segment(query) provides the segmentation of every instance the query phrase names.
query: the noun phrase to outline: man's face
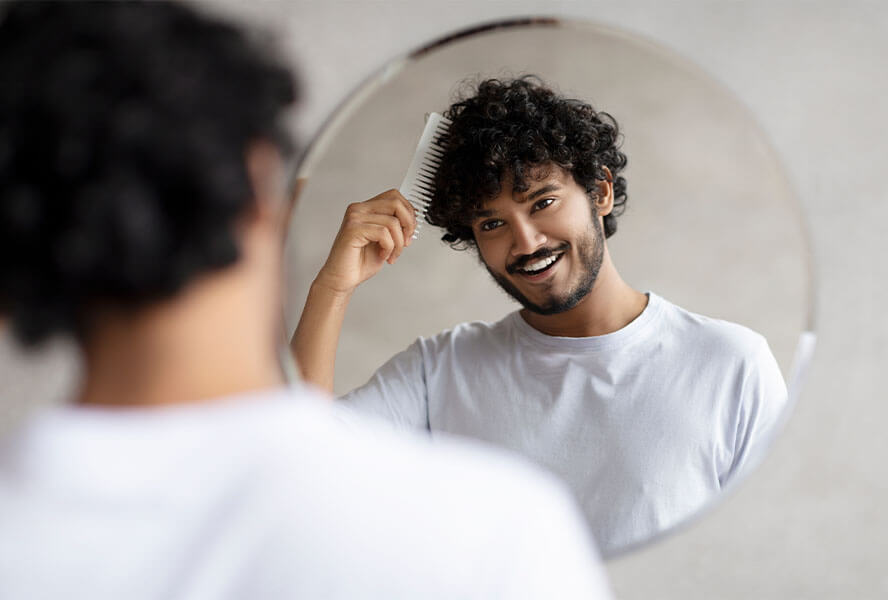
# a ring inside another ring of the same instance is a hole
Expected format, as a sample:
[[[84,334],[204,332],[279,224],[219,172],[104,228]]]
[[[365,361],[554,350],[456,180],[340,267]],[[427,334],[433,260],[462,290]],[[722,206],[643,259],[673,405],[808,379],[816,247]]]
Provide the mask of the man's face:
[[[515,193],[511,180],[504,181],[499,196],[485,203],[471,224],[481,259],[490,274],[503,289],[530,311],[545,315],[558,314],[574,308],[592,289],[602,264],[604,253],[604,237],[601,223],[585,190],[577,184],[568,172],[554,166],[541,178],[530,178],[528,191]]]

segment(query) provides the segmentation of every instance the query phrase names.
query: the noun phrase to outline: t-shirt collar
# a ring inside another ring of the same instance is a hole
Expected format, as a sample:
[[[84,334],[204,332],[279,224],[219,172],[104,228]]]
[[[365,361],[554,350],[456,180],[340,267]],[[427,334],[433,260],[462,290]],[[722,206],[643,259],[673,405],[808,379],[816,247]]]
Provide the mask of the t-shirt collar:
[[[621,347],[643,338],[642,334],[649,330],[655,322],[665,302],[662,298],[651,292],[646,292],[648,303],[639,316],[619,330],[599,336],[579,337],[550,336],[539,331],[527,323],[517,310],[509,316],[512,326],[520,336],[534,344],[552,349],[579,352],[591,352],[609,350]]]

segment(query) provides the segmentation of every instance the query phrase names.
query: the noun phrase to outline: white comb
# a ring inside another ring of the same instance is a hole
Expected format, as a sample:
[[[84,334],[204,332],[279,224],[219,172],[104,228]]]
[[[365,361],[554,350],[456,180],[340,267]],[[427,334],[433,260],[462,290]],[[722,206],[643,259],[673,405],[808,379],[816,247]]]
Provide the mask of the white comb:
[[[405,177],[399,189],[400,193],[413,205],[417,214],[417,226],[413,235],[413,239],[417,238],[434,190],[434,178],[444,151],[436,142],[440,135],[445,134],[449,128],[451,121],[438,113],[430,113],[413,157]]]

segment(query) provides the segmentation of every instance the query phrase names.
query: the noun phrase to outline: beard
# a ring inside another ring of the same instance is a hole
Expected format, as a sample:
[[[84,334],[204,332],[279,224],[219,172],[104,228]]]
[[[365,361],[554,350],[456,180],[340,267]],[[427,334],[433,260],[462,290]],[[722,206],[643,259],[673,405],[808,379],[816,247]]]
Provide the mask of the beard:
[[[576,246],[582,272],[580,280],[573,288],[560,295],[551,294],[541,305],[533,302],[522,293],[506,275],[494,271],[484,262],[484,267],[504,292],[516,300],[527,310],[540,315],[552,315],[562,313],[572,309],[591,291],[598,276],[603,261],[604,251],[604,231],[597,216],[593,216],[591,229],[578,241]],[[531,260],[556,252],[562,249],[569,250],[568,244],[556,249],[545,249],[516,261],[508,270],[513,272],[518,264],[526,264]]]

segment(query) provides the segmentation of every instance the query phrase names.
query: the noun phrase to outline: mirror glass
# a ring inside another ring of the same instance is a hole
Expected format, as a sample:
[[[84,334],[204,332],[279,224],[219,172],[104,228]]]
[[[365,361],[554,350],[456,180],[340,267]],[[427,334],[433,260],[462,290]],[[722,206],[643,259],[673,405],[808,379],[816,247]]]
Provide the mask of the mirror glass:
[[[496,285],[473,251],[456,251],[440,240],[443,231],[427,224],[403,255],[357,289],[350,302],[338,349],[334,390],[341,395],[364,384],[381,365],[422,337],[426,339],[415,386],[428,386],[425,411],[433,435],[444,433],[474,437],[522,454],[561,476],[574,491],[606,559],[621,554],[690,521],[748,472],[781,426],[796,393],[799,375],[813,344],[811,260],[804,223],[786,173],[753,116],[720,83],[685,60],[643,39],[587,23],[546,20],[499,24],[452,37],[389,63],[338,108],[309,148],[298,174],[305,179],[287,242],[287,317],[293,331],[310,285],[326,258],[347,206],[400,186],[429,112],[442,112],[479,80],[535,74],[560,95],[578,99],[612,115],[622,131],[628,199],[616,233],[605,241],[615,268],[632,289],[650,293],[644,313],[625,327],[631,329],[647,318],[652,329],[633,342],[622,328],[593,352],[572,338],[544,336],[515,313],[522,307]],[[450,350],[440,333],[467,322],[497,323],[506,318],[510,328],[504,342]],[[686,334],[674,320],[694,321],[689,331],[727,330],[737,360],[712,348],[706,334]],[[763,352],[756,336],[695,315],[741,324],[768,340]],[[788,400],[773,383],[778,368],[789,387]]]

